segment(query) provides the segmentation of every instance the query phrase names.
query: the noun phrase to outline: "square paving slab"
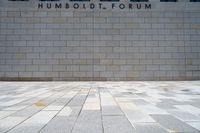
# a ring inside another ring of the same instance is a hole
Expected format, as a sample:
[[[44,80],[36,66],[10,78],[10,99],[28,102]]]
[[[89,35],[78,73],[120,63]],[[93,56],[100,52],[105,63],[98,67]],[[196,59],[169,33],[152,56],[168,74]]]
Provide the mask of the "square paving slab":
[[[0,133],[200,133],[200,81],[189,81],[167,82],[161,82],[0,82]]]

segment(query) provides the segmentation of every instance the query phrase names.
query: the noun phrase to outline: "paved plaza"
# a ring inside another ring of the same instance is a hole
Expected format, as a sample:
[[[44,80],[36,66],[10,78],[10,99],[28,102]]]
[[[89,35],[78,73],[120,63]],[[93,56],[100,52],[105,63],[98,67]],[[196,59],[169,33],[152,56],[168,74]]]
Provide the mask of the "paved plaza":
[[[200,133],[200,81],[194,81],[188,82],[184,81],[178,82],[0,82],[0,133],[8,132],[9,133],[54,133]]]

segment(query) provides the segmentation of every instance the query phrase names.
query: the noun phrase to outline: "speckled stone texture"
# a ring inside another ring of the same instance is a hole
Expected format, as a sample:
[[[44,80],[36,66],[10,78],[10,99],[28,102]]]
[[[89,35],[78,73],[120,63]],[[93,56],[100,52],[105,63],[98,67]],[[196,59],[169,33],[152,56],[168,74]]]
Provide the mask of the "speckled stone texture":
[[[186,82],[183,82],[0,82],[0,132],[3,133],[200,133],[200,81]]]
[[[200,2],[189,2],[189,0],[178,0],[178,2],[160,2],[160,0],[150,0],[151,9],[135,9],[129,10],[126,8],[123,10],[117,8],[102,10],[96,8],[92,10],[88,9],[57,9],[53,8],[49,9],[38,9],[38,3],[44,3],[37,0],[29,0],[29,2],[18,2],[20,1],[9,2],[6,0],[0,0],[0,80],[34,80],[38,81],[43,80],[50,81],[54,80],[81,81],[119,81],[123,80],[127,81],[138,80],[200,80]],[[90,2],[69,2],[69,0],[60,0],[64,2],[84,4],[82,3],[98,3],[100,0],[90,0]],[[130,2],[130,0],[122,0],[114,3],[130,3],[135,4],[138,2]],[[111,2],[102,2],[105,7],[110,6]],[[45,2],[54,4],[59,2]],[[147,2],[142,2],[138,3],[143,5]]]

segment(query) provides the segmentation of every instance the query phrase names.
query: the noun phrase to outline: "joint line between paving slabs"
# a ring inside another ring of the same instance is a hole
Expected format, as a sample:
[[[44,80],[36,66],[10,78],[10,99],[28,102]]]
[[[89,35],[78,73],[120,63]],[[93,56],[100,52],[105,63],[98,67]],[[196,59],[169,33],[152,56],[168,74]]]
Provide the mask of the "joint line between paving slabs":
[[[4,119],[14,114],[15,113],[16,113],[23,110],[24,109],[28,108],[29,107],[33,105],[28,105],[28,106],[22,109],[18,110],[17,111],[16,110],[8,110],[11,111],[16,111],[16,112],[14,112],[11,114],[5,117],[4,117],[1,119],[0,120]],[[35,98],[44,94],[48,93],[50,92],[45,92],[43,93],[42,93],[36,96],[26,100],[22,101],[16,104],[20,104],[27,101]],[[53,95],[55,94],[53,94],[46,97],[46,98],[51,97]],[[45,98],[43,98],[39,100],[45,99]],[[7,107],[11,107],[13,106],[9,106]],[[15,103],[14,105],[16,105]]]
[[[100,108],[101,116],[102,128],[102,132],[104,133],[104,131],[103,118],[102,110],[101,97],[100,88],[98,87],[99,98],[100,102]]]
[[[28,117],[24,120],[10,129],[4,132],[7,133],[13,129],[21,124],[33,116],[41,111],[43,109],[39,110],[35,113]],[[47,99],[52,96],[57,94],[53,94],[45,98],[41,99],[42,100]],[[56,99],[51,102],[49,103],[51,104],[56,101]],[[32,106],[32,104],[29,106],[28,107]],[[43,92],[41,95],[44,94]],[[63,96],[66,94],[61,95]],[[29,100],[32,99],[31,97]],[[75,88],[74,86],[73,90]],[[40,131],[39,129],[38,133]],[[25,101],[27,101],[26,99]],[[53,89],[53,88],[52,87],[52,89]],[[23,110],[23,109],[22,108],[22,110]],[[19,109],[19,111],[20,111],[20,110]],[[15,113],[16,113],[16,112],[15,111]]]
[[[133,124],[132,126],[132,124],[129,120],[124,112],[121,107],[118,103],[115,98],[112,94],[108,88],[107,87],[108,92],[113,98],[113,99],[116,103],[122,112],[125,117],[129,123],[133,128],[136,132],[136,128],[135,128]]]
[[[4,132],[7,133],[16,127],[18,126],[36,114],[39,113],[42,109],[37,111],[37,112],[28,117],[25,120],[22,121],[20,123],[14,126],[8,130]],[[44,99],[48,99],[50,97],[56,94],[53,94],[45,98],[39,100],[44,100]],[[53,103],[55,100],[51,102],[50,102],[50,104]],[[30,106],[27,106],[27,108],[32,106],[32,104]],[[9,116],[11,116],[12,114],[6,117],[5,118],[9,117]],[[21,110],[17,111],[18,113],[19,111],[23,110],[22,108]],[[15,111],[13,114],[16,113]],[[41,95],[45,93],[42,93]],[[31,98],[29,100],[33,98]],[[24,100],[27,101],[27,100]],[[35,98],[35,97],[34,97]],[[24,101],[23,102],[24,102]],[[20,103],[21,103],[21,102]],[[24,109],[25,109],[25,108]]]
[[[86,101],[90,91],[91,91],[91,86],[88,92],[87,91],[87,95],[80,110],[75,121],[71,130],[70,133],[72,133],[75,125],[76,125],[76,123],[82,111],[84,105]],[[82,89],[81,88],[81,90],[82,90]]]
[[[58,114],[62,111],[62,109],[66,107],[78,94],[81,90],[80,88],[80,90],[76,92],[76,94],[72,97],[70,99],[66,104],[64,104],[63,108],[60,109],[52,119],[41,128],[38,132],[39,133],[43,130],[41,129],[44,129],[50,121],[54,119],[57,115]],[[74,87],[73,89],[77,88],[78,87]],[[68,92],[64,94],[65,96]],[[69,92],[70,92],[70,91],[69,90]]]

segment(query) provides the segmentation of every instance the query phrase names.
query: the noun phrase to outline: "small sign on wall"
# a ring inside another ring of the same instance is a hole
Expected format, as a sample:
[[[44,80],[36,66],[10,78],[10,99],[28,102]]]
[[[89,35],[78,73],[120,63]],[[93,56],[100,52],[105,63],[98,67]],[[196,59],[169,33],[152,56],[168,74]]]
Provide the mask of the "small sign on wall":
[[[59,2],[39,2],[38,5],[38,9],[65,9],[82,10],[115,10],[139,10],[143,9],[144,10],[150,10],[152,6],[151,7],[151,3],[147,2],[128,2],[100,2],[96,1],[98,2],[65,2],[67,3]]]

